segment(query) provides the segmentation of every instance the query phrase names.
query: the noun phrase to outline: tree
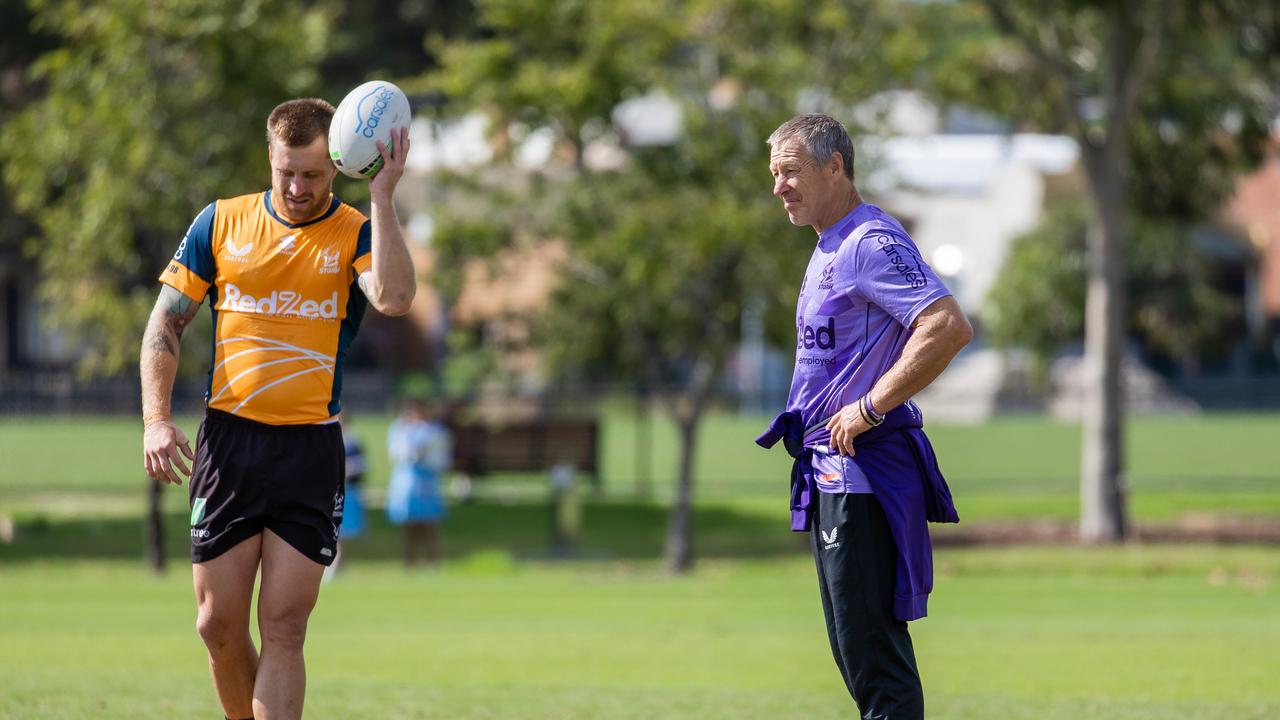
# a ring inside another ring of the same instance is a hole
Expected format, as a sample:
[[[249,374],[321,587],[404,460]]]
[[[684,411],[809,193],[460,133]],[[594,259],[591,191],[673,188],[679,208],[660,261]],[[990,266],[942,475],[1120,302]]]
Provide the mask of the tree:
[[[260,186],[266,177],[264,142],[265,118],[273,104],[315,88],[314,63],[324,50],[326,15],[321,9],[299,10],[284,2],[187,1],[160,5],[144,0],[115,0],[86,8],[75,2],[32,0],[33,28],[56,43],[30,67],[30,79],[44,87],[47,93],[4,124],[0,138],[0,158],[15,206],[35,221],[37,234],[29,243],[40,271],[39,292],[53,310],[53,322],[80,338],[88,348],[79,365],[85,374],[113,374],[135,365],[143,327],[155,296],[158,271],[195,213],[213,198]],[[148,481],[148,558],[156,572],[164,571],[159,482]],[[206,360],[208,344],[187,342],[188,354]],[[201,372],[201,362],[182,363],[185,374]]]
[[[998,347],[1021,346],[1028,351],[1031,361],[1030,373],[1032,385],[1038,389],[1047,387],[1049,361],[1061,346],[1079,339],[1083,332],[1085,291],[1084,230],[1087,224],[1088,210],[1083,204],[1070,203],[1049,210],[1036,228],[1014,239],[999,274],[988,295],[986,331],[991,343]]]
[[[444,268],[455,268],[462,258],[541,238],[559,238],[569,245],[569,257],[551,303],[532,339],[546,350],[548,371],[560,377],[605,377],[642,382],[659,392],[681,433],[678,479],[666,547],[669,568],[686,572],[694,562],[692,501],[697,430],[738,336],[743,307],[755,297],[766,297],[768,336],[780,346],[792,346],[796,282],[814,241],[810,230],[791,228],[769,192],[767,135],[784,120],[802,110],[827,110],[846,117],[853,101],[888,86],[912,63],[905,59],[921,45],[901,41],[899,19],[876,2],[698,2],[486,0],[478,3],[482,37],[442,46],[443,71],[432,80],[455,100],[456,110],[487,109],[497,134],[510,139],[513,129],[549,131],[566,151],[568,175],[554,167],[514,193],[508,175],[503,198],[485,213],[500,232],[477,231],[475,221],[444,221],[435,239]],[[644,148],[630,144],[612,114],[620,102],[658,91],[680,108],[681,130],[672,142]],[[626,156],[617,166],[591,167],[585,153],[593,140],[619,148]],[[480,249],[466,243],[483,237]]]
[[[1128,208],[1122,178],[1129,140],[1129,127],[1138,95],[1164,40],[1169,16],[1160,3],[1113,2],[1107,8],[1090,8],[1052,23],[1047,34],[1034,29],[1043,19],[1030,26],[1005,3],[992,0],[987,4],[1001,30],[1020,41],[1042,69],[1056,80],[1047,90],[1069,121],[1080,145],[1092,204],[1086,259],[1085,388],[1082,455],[1081,534],[1087,540],[1119,540],[1128,533],[1122,474],[1121,358],[1125,339],[1125,268],[1122,245]],[[1093,68],[1072,58],[1071,52],[1076,46],[1094,54]],[[1091,98],[1101,102],[1101,112],[1092,117],[1082,104]],[[1071,33],[1074,40],[1064,40],[1063,31]]]
[[[629,95],[640,93],[653,84],[660,69],[670,64],[678,39],[678,13],[673,2],[640,2],[596,3],[573,0],[534,2],[527,0],[480,0],[477,4],[477,19],[484,32],[479,37],[454,41],[434,40],[445,71],[433,77],[433,83],[465,109],[480,108],[490,111],[496,130],[506,133],[515,122],[531,130],[545,127],[555,132],[557,140],[568,145],[573,170],[585,172],[584,149],[587,143],[612,129],[611,111]]]
[[[266,114],[281,99],[314,93],[319,81],[313,67],[325,51],[328,15],[322,5],[305,10],[283,0],[152,3],[145,0],[113,0],[87,8],[76,2],[33,0],[34,26],[59,42],[31,67],[31,75],[48,92],[5,125],[0,139],[0,157],[15,206],[35,220],[40,234],[33,242],[41,269],[40,293],[52,307],[54,321],[84,341],[90,350],[80,362],[83,372],[107,374],[120,372],[135,362],[144,320],[155,297],[155,276],[193,216],[214,197],[234,195],[262,185],[267,177],[263,135]]]
[[[35,99],[37,91],[26,72],[33,61],[53,47],[52,38],[31,27],[31,12],[24,4],[15,2],[0,5],[0,128],[14,115]],[[25,244],[35,230],[31,219],[17,212],[8,193],[0,193],[0,288],[13,282],[14,277],[27,274]],[[3,159],[0,157],[0,177],[3,177]]]
[[[438,64],[438,60],[424,41],[424,37],[449,37],[466,34],[473,29],[474,11],[470,0],[365,0],[361,2],[341,3],[335,8],[334,29],[319,69],[324,83],[339,94],[373,78],[406,80]]]
[[[1204,212],[1238,169],[1257,156],[1266,125],[1265,107],[1257,99],[1262,53],[1242,50],[1235,33],[1253,5],[1238,3],[1146,2],[1139,0],[1030,4],[985,0],[980,5],[963,4],[942,15],[953,25],[938,51],[937,84],[952,96],[985,106],[1030,125],[1072,134],[1080,145],[1089,204],[1085,305],[1086,387],[1081,476],[1081,536],[1093,542],[1124,539],[1128,531],[1122,475],[1121,355],[1128,332],[1128,270],[1125,247],[1132,233],[1134,212],[1156,209],[1175,220]],[[1250,24],[1265,37],[1274,37],[1274,17],[1264,15]],[[1188,150],[1199,163],[1178,161]],[[1005,42],[991,42],[997,32]]]
[[[1088,207],[1081,201],[1072,200],[1051,207],[1037,228],[1013,240],[1008,255],[989,296],[987,332],[992,343],[999,347],[1021,346],[1030,353],[1033,385],[1046,387],[1048,362],[1062,346],[1078,341],[1083,335],[1086,279],[1085,266]],[[1192,234],[1176,222],[1137,214],[1132,224],[1130,238],[1123,251],[1132,277],[1129,325],[1149,350],[1175,359],[1193,367],[1203,358],[1223,354],[1243,318],[1239,304],[1212,283],[1211,266],[1197,253]]]
[[[787,232],[776,208],[754,201],[741,191],[726,191],[707,181],[712,168],[704,166],[689,176],[679,164],[689,156],[678,150],[649,153],[634,160],[648,168],[593,179],[594,190],[575,192],[568,203],[563,229],[570,242],[574,259],[558,289],[540,336],[550,350],[549,362],[563,372],[631,377],[656,390],[678,428],[680,443],[675,501],[672,506],[666,548],[668,565],[679,572],[693,564],[693,465],[700,423],[737,339],[744,304],[751,297],[748,289],[780,285],[771,275],[786,267],[795,276],[798,252],[784,258],[780,247],[765,247]]]
[[[478,4],[480,22],[487,32],[481,38],[444,44],[440,49],[445,69],[431,80],[455,99],[455,111],[487,110],[498,133],[544,128],[554,133],[555,141],[566,148],[571,177],[548,189],[540,182],[509,202],[493,203],[505,207],[496,233],[477,229],[475,221],[448,221],[436,236],[443,267],[453,267],[464,258],[557,235],[568,241],[572,257],[549,312],[532,341],[547,348],[547,364],[558,378],[609,369],[630,377],[646,376],[659,389],[673,385],[672,372],[688,373],[669,406],[681,421],[681,494],[674,506],[667,555],[674,570],[686,570],[692,565],[691,464],[697,419],[701,417],[711,385],[723,364],[726,343],[713,332],[702,346],[711,353],[692,352],[692,365],[669,361],[661,342],[646,353],[645,341],[665,338],[656,332],[653,306],[684,316],[684,326],[666,337],[685,340],[689,324],[707,317],[694,308],[644,286],[667,266],[659,254],[635,253],[637,241],[663,245],[672,233],[688,228],[688,221],[671,228],[672,209],[639,173],[589,171],[584,153],[589,142],[615,134],[612,113],[617,104],[658,84],[662,69],[671,67],[681,40],[674,4],[637,2],[602,3],[489,0]],[[550,200],[558,210],[542,216],[530,208],[544,207]],[[657,213],[647,217],[630,212],[638,208]],[[515,144],[504,142],[507,160]]]

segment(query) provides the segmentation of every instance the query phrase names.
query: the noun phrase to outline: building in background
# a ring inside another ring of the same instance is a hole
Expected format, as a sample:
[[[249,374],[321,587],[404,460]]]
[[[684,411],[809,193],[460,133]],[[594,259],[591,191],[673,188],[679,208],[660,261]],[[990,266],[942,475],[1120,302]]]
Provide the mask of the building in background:
[[[903,222],[926,260],[940,274],[968,314],[980,317],[987,295],[1002,266],[1012,240],[1035,227],[1051,194],[1078,188],[1079,147],[1071,137],[1014,132],[1003,122],[960,109],[944,113],[914,91],[895,91],[874,97],[853,113],[859,124],[874,131],[855,140],[861,174],[867,176],[858,182],[868,200],[885,208]]]
[[[1264,162],[1257,170],[1237,180],[1235,193],[1225,208],[1224,219],[1227,225],[1243,239],[1256,255],[1256,261],[1246,287],[1246,317],[1251,337],[1270,347],[1273,358],[1280,359],[1280,131],[1278,131]]]

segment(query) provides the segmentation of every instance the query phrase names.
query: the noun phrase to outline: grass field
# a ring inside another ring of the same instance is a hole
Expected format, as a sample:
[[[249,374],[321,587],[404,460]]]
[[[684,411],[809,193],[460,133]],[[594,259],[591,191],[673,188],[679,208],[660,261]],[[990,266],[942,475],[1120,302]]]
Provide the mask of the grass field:
[[[853,713],[826,649],[811,566],[806,559],[710,562],[692,577],[670,578],[647,563],[516,564],[495,553],[449,563],[441,572],[407,575],[389,563],[359,564],[325,587],[308,636],[308,717],[512,719],[844,718]],[[1280,717],[1280,587],[1280,554],[1269,548],[1145,548],[944,551],[930,618],[912,624],[932,719],[1058,720],[1257,719]],[[158,580],[129,563],[46,562],[0,568],[0,718],[196,718],[217,716],[197,636],[188,574],[182,569]]]
[[[1217,414],[1166,418],[1140,417],[1129,423],[1126,439],[1127,477],[1136,519],[1168,522],[1188,513],[1280,514],[1280,415]],[[59,515],[105,514],[116,508],[134,514],[143,483],[140,455],[141,431],[135,419],[115,417],[0,418],[0,513]],[[1074,518],[1078,511],[1079,427],[1036,416],[1003,418],[979,426],[930,426],[929,431],[965,519],[1052,517]],[[784,497],[789,460],[779,448],[769,453],[751,443],[767,418],[712,413],[701,432],[696,463],[698,498],[712,502],[731,499],[739,506],[775,502]],[[673,428],[658,415],[652,418],[648,462],[640,460],[636,416],[615,411],[606,416],[602,453],[604,485],[610,497],[634,496],[640,486],[637,475],[647,466],[653,498],[665,499],[673,484],[677,447]],[[385,484],[388,473],[385,451],[386,416],[358,417],[354,429],[363,438],[370,457],[370,485],[375,490]],[[182,506],[182,491],[169,493],[174,509]],[[198,422],[189,418],[182,424],[193,438]]]
[[[788,459],[749,444],[764,420],[715,414],[704,427],[698,460],[697,573],[675,579],[659,569],[676,446],[670,426],[653,422],[650,498],[638,493],[635,417],[611,414],[604,433],[605,494],[586,501],[578,562],[550,562],[547,495],[537,478],[497,480],[474,502],[453,506],[444,529],[446,562],[439,571],[406,574],[396,563],[398,534],[375,509],[367,536],[350,545],[348,569],[324,589],[309,635],[308,717],[610,719],[837,718],[853,714],[826,647],[811,564],[802,537],[786,532],[785,490]],[[1275,546],[1026,547],[941,550],[930,618],[912,625],[932,719],[1121,720],[1280,719],[1280,554]],[[16,523],[16,538],[0,545],[0,719],[218,717],[195,623],[186,552],[186,488],[165,491],[166,542],[172,571],[160,579],[141,569],[143,487],[137,422],[120,418],[0,419],[0,519]],[[1134,421],[1127,439],[1133,509],[1139,522],[1171,522],[1190,514],[1280,517],[1280,416],[1219,415]],[[930,431],[965,521],[1075,517],[1079,430],[1040,418],[1010,418],[975,427],[934,426]],[[371,454],[372,495],[385,483],[384,417],[364,417],[357,423]]]

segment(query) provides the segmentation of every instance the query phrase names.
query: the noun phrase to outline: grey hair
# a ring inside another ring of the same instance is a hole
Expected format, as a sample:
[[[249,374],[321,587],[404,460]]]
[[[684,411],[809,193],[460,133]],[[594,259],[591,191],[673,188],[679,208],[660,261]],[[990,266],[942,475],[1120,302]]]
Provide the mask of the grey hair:
[[[813,113],[796,116],[779,126],[769,137],[766,142],[771,148],[792,139],[799,139],[813,158],[820,166],[824,164],[836,153],[840,153],[843,160],[844,174],[852,181],[854,177],[854,148],[847,130],[840,122],[825,114]]]

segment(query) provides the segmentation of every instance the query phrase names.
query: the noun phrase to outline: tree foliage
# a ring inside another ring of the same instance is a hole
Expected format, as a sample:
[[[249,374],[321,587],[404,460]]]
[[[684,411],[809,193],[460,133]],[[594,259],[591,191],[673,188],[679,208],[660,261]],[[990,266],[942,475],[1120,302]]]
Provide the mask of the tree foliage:
[[[1278,35],[1275,10],[1267,11],[1262,3],[1166,3],[1167,31],[1149,78],[1136,97],[1136,120],[1127,126],[1126,195],[1132,199],[1125,253],[1132,283],[1130,324],[1147,346],[1187,363],[1222,352],[1223,332],[1239,314],[1202,265],[1190,234],[1193,226],[1214,219],[1240,174],[1257,165],[1266,149],[1271,121],[1280,110],[1266,78]],[[1045,88],[1071,93],[1095,118],[1104,80],[1096,68],[1103,53],[1099,8],[1092,2],[1042,20],[1042,33],[1056,36],[1064,54],[1072,59],[1074,86],[1063,90],[1062,79],[1037,68],[1011,39],[1000,37],[984,5],[961,2],[931,18],[944,41],[930,52],[940,71],[929,76],[929,86],[946,101],[976,105],[1032,130],[1073,133],[1072,121]],[[1084,274],[1083,257],[1087,207],[1071,202],[1047,215],[1040,227],[1014,243],[989,302],[992,338],[996,343],[1021,345],[1043,360],[1083,334]],[[941,33],[941,25],[950,25],[952,33]]]
[[[542,2],[523,0],[479,0],[476,15],[483,32],[480,37],[456,41],[434,40],[445,71],[434,77],[436,86],[450,97],[463,100],[456,108],[482,108],[490,111],[504,133],[512,122],[531,128],[551,128],[572,150],[573,164],[581,171],[583,146],[612,128],[611,112],[622,99],[645,90],[654,83],[656,72],[670,61],[680,29],[676,2],[668,1],[600,3],[581,0]]]
[[[997,347],[1021,347],[1030,352],[1034,383],[1046,388],[1048,362],[1065,346],[1080,342],[1084,331],[1085,268],[1087,209],[1078,199],[1050,208],[1037,228],[1013,240],[999,277],[993,286],[985,309],[987,336]],[[1130,323],[1138,339],[1152,352],[1194,367],[1202,357],[1217,359],[1229,346],[1242,320],[1240,307],[1232,296],[1215,285],[1212,266],[1196,247],[1194,236],[1175,220],[1137,218],[1124,254],[1132,274]]]
[[[376,78],[393,80],[402,83],[402,89],[411,90],[402,82],[437,65],[438,60],[424,41],[425,37],[450,37],[471,32],[473,24],[474,11],[470,0],[363,0],[336,4],[331,25],[332,29],[320,67],[323,83],[334,91],[340,93],[368,80]]]
[[[1112,541],[1124,538],[1128,528],[1123,471],[1123,423],[1121,360],[1129,335],[1130,266],[1143,224],[1155,230],[1147,236],[1172,241],[1186,240],[1167,222],[1192,220],[1218,204],[1236,172],[1258,158],[1269,121],[1275,116],[1273,77],[1258,70],[1275,64],[1264,51],[1275,48],[1276,13],[1272,4],[1223,1],[1084,0],[1059,4],[984,0],[980,4],[960,3],[953,9],[964,38],[941,47],[943,65],[960,76],[979,75],[962,81],[970,101],[1043,129],[1069,132],[1079,144],[1090,212],[1086,239],[1085,348],[1081,483],[1081,535],[1089,541]],[[1159,336],[1186,335],[1196,324],[1173,321],[1169,312],[1139,314]],[[1203,297],[1191,292],[1191,301],[1164,302],[1163,306],[1192,310]],[[1239,27],[1248,27],[1260,41],[1241,45]],[[945,89],[954,82],[951,74],[940,74],[936,86]],[[1156,256],[1179,249],[1167,243]]]
[[[40,56],[54,47],[52,38],[31,26],[31,11],[23,2],[0,3],[0,128],[13,116],[34,100],[37,90],[32,79],[28,77],[28,68]],[[8,192],[0,194],[0,281],[13,282],[13,277],[25,274],[23,247],[26,241],[36,230],[32,221],[14,208],[12,199]],[[0,157],[0,178],[3,178],[3,159]]]
[[[513,130],[550,132],[558,145],[568,149],[566,167],[547,168],[524,199],[551,212],[516,209],[505,197],[485,215],[505,233],[476,232],[474,224],[446,220],[435,238],[445,266],[510,245],[554,236],[568,243],[569,255],[546,314],[534,324],[533,341],[545,351],[547,371],[558,377],[593,377],[642,384],[661,394],[682,432],[678,490],[668,537],[668,560],[673,569],[686,570],[692,562],[691,531],[692,457],[699,422],[739,337],[744,307],[755,298],[766,299],[768,332],[775,344],[791,347],[796,283],[813,246],[812,230],[791,227],[770,192],[766,138],[778,124],[801,111],[825,110],[846,118],[853,103],[887,87],[911,68],[919,47],[899,35],[903,21],[878,2],[719,1],[590,3],[579,0],[485,0],[478,3],[481,38],[442,46],[443,70],[430,80],[456,100],[456,112],[487,110],[498,135],[511,140]],[[679,107],[681,131],[670,143],[641,147],[631,144],[613,114],[620,102],[655,92]],[[585,159],[592,142],[623,152],[621,163],[592,167]],[[465,245],[475,237],[485,238],[482,248]]]
[[[90,350],[81,367],[91,373],[117,373],[134,362],[145,318],[155,295],[155,277],[191,219],[208,201],[262,186],[267,176],[263,131],[266,114],[282,99],[314,93],[318,79],[313,67],[325,48],[328,14],[322,7],[303,9],[282,0],[189,0],[160,4],[139,0],[113,0],[88,6],[59,0],[32,0],[35,27],[56,39],[59,46],[43,55],[29,71],[48,92],[5,125],[0,145],[6,179],[16,206],[36,221],[40,234],[28,244],[42,275],[41,295],[52,312],[52,320],[86,342]]]
[[[1012,241],[1001,271],[988,296],[985,315],[987,336],[998,347],[1020,346],[1028,350],[1032,356],[1033,380],[1040,388],[1045,386],[1048,362],[1064,344],[1080,341],[1084,327],[1085,281],[1085,258],[1084,228],[1087,221],[1087,210],[1078,203],[1067,203],[1048,212],[1036,228]]]
[[[911,74],[924,52],[909,37],[909,13],[896,13],[881,2],[716,1],[591,3],[579,1],[483,0],[477,3],[479,37],[440,44],[443,69],[428,80],[453,99],[452,112],[487,111],[509,157],[521,133],[549,129],[580,177],[566,180],[553,166],[517,196],[508,177],[499,179],[500,198],[483,215],[508,231],[502,244],[492,232],[477,233],[475,221],[445,216],[435,242],[450,268],[463,256],[484,256],[534,236],[568,238],[575,257],[549,317],[572,322],[578,331],[560,347],[552,330],[542,335],[560,366],[648,380],[681,389],[693,354],[729,351],[747,294],[759,291],[769,299],[771,336],[778,344],[789,345],[795,289],[783,279],[799,274],[810,248],[810,231],[790,227],[769,192],[767,135],[782,121],[803,110],[825,110],[845,118],[853,104]],[[654,147],[632,146],[612,114],[621,102],[655,91],[679,105],[682,128],[675,142]],[[583,149],[594,140],[621,147],[627,158],[620,166],[592,171],[583,164]],[[657,352],[666,370],[643,369],[640,362]],[[468,193],[483,190],[484,183],[465,177]],[[597,332],[601,342],[580,342],[584,332]],[[478,235],[487,239],[480,246],[468,245]]]

